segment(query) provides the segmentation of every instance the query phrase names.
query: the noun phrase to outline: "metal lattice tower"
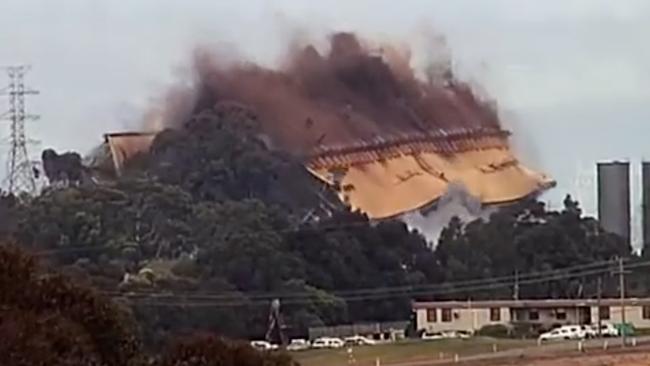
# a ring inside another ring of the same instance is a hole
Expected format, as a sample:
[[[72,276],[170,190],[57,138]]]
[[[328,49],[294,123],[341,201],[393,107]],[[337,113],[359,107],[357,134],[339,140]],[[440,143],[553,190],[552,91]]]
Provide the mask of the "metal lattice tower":
[[[9,84],[0,94],[8,96],[9,102],[9,109],[6,113],[2,115],[2,119],[10,121],[9,151],[7,159],[7,175],[5,183],[8,187],[9,192],[15,194],[23,192],[34,194],[37,189],[35,165],[30,161],[27,147],[28,141],[25,131],[25,122],[28,120],[36,120],[38,116],[27,114],[25,110],[25,95],[31,95],[38,94],[38,91],[25,88],[24,81],[24,76],[29,70],[29,66],[14,66],[5,68],[9,77]]]

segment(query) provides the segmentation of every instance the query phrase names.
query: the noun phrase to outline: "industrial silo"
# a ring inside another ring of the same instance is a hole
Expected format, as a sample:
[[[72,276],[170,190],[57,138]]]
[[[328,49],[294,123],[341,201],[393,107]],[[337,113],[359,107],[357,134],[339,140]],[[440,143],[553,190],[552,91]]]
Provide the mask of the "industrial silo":
[[[650,162],[644,161],[642,164],[642,218],[643,240],[643,248],[650,247]]]
[[[630,164],[626,162],[597,163],[598,183],[598,214],[600,223],[604,230],[617,234],[625,239],[628,244],[630,240]]]

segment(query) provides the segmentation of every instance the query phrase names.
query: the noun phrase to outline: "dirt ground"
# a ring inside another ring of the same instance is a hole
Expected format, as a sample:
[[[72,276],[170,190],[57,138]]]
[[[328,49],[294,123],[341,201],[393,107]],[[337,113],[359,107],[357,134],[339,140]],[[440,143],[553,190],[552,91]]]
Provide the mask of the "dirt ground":
[[[629,353],[603,354],[581,355],[571,355],[555,357],[549,357],[534,359],[521,359],[495,360],[471,363],[472,366],[650,366],[650,349],[646,352],[641,352],[637,351]]]

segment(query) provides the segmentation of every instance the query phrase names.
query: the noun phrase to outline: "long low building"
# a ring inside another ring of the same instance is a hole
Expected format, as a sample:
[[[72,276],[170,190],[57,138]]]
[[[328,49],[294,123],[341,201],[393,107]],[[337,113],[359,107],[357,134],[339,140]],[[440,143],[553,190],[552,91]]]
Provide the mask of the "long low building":
[[[488,325],[509,325],[527,323],[542,329],[547,329],[556,325],[575,324],[593,324],[601,321],[617,324],[623,321],[623,307],[625,311],[625,321],[637,328],[650,328],[650,298],[635,299],[627,299],[623,302],[619,299],[568,299],[501,301],[473,301],[413,302],[413,309],[416,314],[416,323],[418,331],[434,332],[456,330],[475,332]]]

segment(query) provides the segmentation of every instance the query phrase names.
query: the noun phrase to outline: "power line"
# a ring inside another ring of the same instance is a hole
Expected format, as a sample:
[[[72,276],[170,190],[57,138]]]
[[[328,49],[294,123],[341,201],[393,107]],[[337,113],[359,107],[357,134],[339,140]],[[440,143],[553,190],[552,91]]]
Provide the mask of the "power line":
[[[343,297],[349,295],[367,294],[393,292],[398,293],[412,291],[438,291],[448,289],[453,289],[458,287],[479,286],[486,284],[492,284],[496,282],[503,282],[503,286],[509,286],[512,282],[513,278],[521,284],[521,280],[528,280],[538,277],[554,275],[564,275],[566,272],[592,270],[597,269],[593,267],[601,267],[615,264],[612,260],[608,260],[544,271],[530,272],[513,276],[503,276],[487,278],[482,278],[428,285],[419,285],[399,286],[372,288],[327,292],[334,296]],[[197,291],[181,293],[177,292],[172,293],[168,292],[137,290],[128,292],[131,294],[140,295],[174,296],[185,297],[189,296],[213,299],[220,299],[240,296],[243,294],[249,298],[260,299],[268,299],[278,297],[287,298],[298,297],[311,293],[303,292],[248,292],[244,293],[240,292],[216,292]],[[614,267],[608,267],[600,269],[604,272],[610,272]]]
[[[269,299],[263,299],[250,300],[242,299],[232,299],[213,301],[202,301],[188,297],[179,297],[174,296],[167,298],[172,301],[161,301],[161,298],[127,298],[130,302],[140,305],[171,306],[178,306],[182,307],[186,305],[195,306],[230,307],[237,306],[267,306]],[[340,299],[348,302],[352,302],[376,300],[383,300],[392,298],[425,296],[438,295],[447,295],[471,291],[483,291],[507,287],[512,284],[496,283],[486,285],[461,288],[454,288],[445,290],[435,291],[428,290],[424,291],[416,291],[405,293],[393,293],[362,295],[340,297]],[[608,272],[610,270],[600,270],[596,271],[589,271],[568,275],[557,276],[552,276],[521,282],[527,284],[533,284],[565,279],[587,275]],[[329,299],[324,299],[312,296],[311,297],[283,300],[284,305],[304,305],[316,302],[332,301]]]
[[[8,171],[6,179],[9,193],[16,194],[21,192],[25,192],[31,194],[35,194],[37,190],[35,172],[35,165],[29,158],[27,146],[30,141],[28,141],[25,130],[25,122],[28,120],[36,120],[38,116],[26,113],[25,102],[25,96],[38,94],[38,90],[26,89],[24,82],[24,76],[29,70],[28,66],[23,65],[7,67],[6,69],[9,79],[9,84],[0,94],[9,96],[9,109],[6,113],[2,115],[3,119],[10,121],[10,147],[7,159],[7,167]]]
[[[135,294],[111,294],[112,297],[124,299],[135,305],[160,306],[199,307],[203,306],[222,307],[267,305],[271,297],[265,298],[248,298],[246,293],[242,292],[236,297],[217,296],[213,297],[170,294],[147,294],[150,296],[139,296]],[[444,289],[419,289],[415,288],[411,291],[394,293],[395,292],[372,293],[368,294],[362,293],[356,294],[352,293],[344,296],[336,296],[341,300],[348,302],[377,300],[410,296],[410,297],[453,294],[471,291],[483,291],[511,286],[513,282],[501,283],[497,282],[484,284],[479,286],[459,286],[461,283],[455,283],[456,287]],[[607,273],[611,273],[611,268],[601,268],[572,273],[559,273],[537,278],[533,278],[525,280],[520,280],[520,284],[526,285]],[[310,293],[303,293],[303,297],[284,298],[283,303],[287,305],[303,305],[315,302],[331,301],[331,298],[322,298]],[[638,268],[650,265],[650,261],[645,261],[632,264],[626,268]],[[282,297],[275,293],[276,297]],[[489,281],[494,279],[485,279]]]

